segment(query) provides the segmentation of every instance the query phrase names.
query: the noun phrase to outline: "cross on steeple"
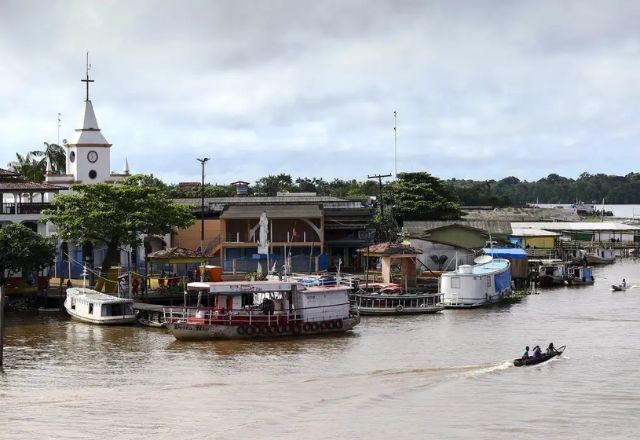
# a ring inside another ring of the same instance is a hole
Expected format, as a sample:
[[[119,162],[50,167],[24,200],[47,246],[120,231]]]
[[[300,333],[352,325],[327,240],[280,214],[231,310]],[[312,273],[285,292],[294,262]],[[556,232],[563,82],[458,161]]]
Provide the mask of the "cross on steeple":
[[[91,67],[88,60],[88,53],[87,51],[86,58],[86,79],[82,79],[81,82],[85,82],[86,84],[86,101],[89,101],[89,84],[90,82],[94,82],[94,80],[89,79],[89,71]]]

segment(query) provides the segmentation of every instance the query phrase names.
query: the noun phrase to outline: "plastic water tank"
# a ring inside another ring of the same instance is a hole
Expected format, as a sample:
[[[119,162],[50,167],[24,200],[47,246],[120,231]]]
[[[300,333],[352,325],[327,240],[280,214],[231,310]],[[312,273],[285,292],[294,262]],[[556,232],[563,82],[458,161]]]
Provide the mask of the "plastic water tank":
[[[460,265],[458,269],[460,274],[472,274],[473,272],[473,266],[471,265]]]

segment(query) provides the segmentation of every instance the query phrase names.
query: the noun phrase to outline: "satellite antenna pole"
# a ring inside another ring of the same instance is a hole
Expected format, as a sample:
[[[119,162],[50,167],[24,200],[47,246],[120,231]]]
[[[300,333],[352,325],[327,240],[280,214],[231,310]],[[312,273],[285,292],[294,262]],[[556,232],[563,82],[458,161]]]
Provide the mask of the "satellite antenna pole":
[[[60,143],[60,137],[61,119],[61,114],[62,113],[58,112],[57,117],[57,144],[59,147]]]
[[[397,178],[397,172],[398,174],[397,165],[397,113],[394,109],[394,153],[395,171],[394,178]]]

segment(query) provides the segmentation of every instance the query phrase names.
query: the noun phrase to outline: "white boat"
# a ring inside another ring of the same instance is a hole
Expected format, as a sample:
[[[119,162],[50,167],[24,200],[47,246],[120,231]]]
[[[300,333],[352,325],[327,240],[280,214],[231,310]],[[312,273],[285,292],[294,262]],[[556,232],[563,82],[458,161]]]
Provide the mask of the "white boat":
[[[608,249],[602,248],[598,248],[591,250],[585,254],[585,258],[588,264],[609,264],[615,262],[615,254],[613,249],[609,248]]]
[[[472,308],[499,302],[510,298],[512,292],[511,281],[510,262],[505,259],[494,259],[488,255],[475,258],[475,265],[461,265],[455,271],[443,273],[441,277],[441,291],[443,295],[443,303],[446,308]]]
[[[73,318],[82,321],[95,324],[126,324],[135,322],[136,318],[133,308],[133,299],[120,298],[99,292],[89,288],[81,287],[72,287],[67,289],[64,306],[68,314]]]
[[[188,284],[188,289],[213,296],[214,307],[199,307],[187,308],[183,307],[165,308],[165,326],[178,340],[269,338],[273,337],[302,336],[349,331],[360,322],[360,315],[349,307],[348,286],[320,286],[304,287],[295,282],[285,281],[249,281],[245,282],[197,282]]]

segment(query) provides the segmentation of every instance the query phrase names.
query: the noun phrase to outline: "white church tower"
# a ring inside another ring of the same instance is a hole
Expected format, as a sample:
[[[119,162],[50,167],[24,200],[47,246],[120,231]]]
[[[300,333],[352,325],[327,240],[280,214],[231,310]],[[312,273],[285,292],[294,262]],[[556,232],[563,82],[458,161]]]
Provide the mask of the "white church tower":
[[[110,155],[111,145],[102,134],[97,122],[92,102],[89,96],[89,84],[95,81],[89,78],[90,66],[87,53],[86,78],[81,81],[86,83],[86,96],[79,124],[69,141],[63,141],[67,156],[66,161],[66,175],[55,175],[47,173],[47,182],[54,184],[87,184],[104,182],[111,183],[129,175],[128,164],[125,165],[125,169],[123,174],[112,173],[110,169]]]

